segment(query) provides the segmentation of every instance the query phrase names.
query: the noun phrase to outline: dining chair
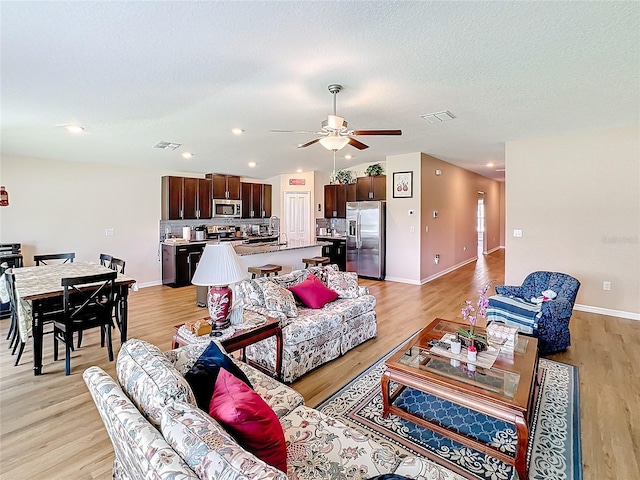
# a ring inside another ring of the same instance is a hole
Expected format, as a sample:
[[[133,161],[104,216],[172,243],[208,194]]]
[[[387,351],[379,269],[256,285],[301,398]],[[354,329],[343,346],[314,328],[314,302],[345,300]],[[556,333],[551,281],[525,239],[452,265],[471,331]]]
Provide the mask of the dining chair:
[[[47,265],[47,261],[54,260],[65,260],[60,263],[73,263],[75,256],[74,251],[69,253],[47,254],[38,255],[34,255],[34,261],[36,264],[36,266]]]
[[[114,360],[111,336],[112,316],[114,305],[115,279],[118,274],[114,271],[108,273],[78,277],[62,278],[61,283],[64,290],[63,295],[63,315],[54,319],[54,360],[58,360],[58,344],[62,341],[65,345],[65,376],[70,374],[71,351],[73,350],[73,337],[74,333],[96,328],[100,328],[105,338],[109,361]]]
[[[103,254],[102,252],[99,257],[101,265],[106,267],[111,268],[111,266],[112,256],[108,254]]]
[[[12,336],[10,342],[10,348],[12,348],[12,355],[16,354],[16,349],[18,349],[17,357],[15,361],[14,366],[18,365],[24,350],[26,342],[22,340],[19,334],[18,322],[17,297],[15,287],[15,277],[11,269],[9,269],[4,272],[7,283],[7,288],[9,295],[11,310],[11,324],[13,328]]]
[[[112,269],[119,273],[124,274],[125,272],[125,266],[126,262],[124,260],[114,257],[112,257],[110,267]]]
[[[114,309],[113,318],[120,331],[122,330],[121,325],[122,312],[123,306],[117,289],[114,295]],[[107,266],[118,273],[124,274],[125,266],[126,262],[124,260],[105,254],[100,255],[101,261],[103,256],[110,258],[110,262]],[[77,346],[80,347],[82,342],[82,334],[81,330],[78,334]],[[101,347],[105,347],[105,340],[103,332],[101,332]]]

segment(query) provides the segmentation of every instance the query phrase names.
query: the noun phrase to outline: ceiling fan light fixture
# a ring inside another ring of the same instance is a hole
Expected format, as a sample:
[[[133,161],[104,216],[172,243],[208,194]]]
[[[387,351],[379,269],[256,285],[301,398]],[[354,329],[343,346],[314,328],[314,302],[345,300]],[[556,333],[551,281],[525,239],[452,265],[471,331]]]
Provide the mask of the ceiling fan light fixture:
[[[346,146],[349,142],[349,137],[340,136],[334,135],[330,135],[332,136],[327,136],[319,139],[319,143],[328,150],[335,151],[340,150]]]

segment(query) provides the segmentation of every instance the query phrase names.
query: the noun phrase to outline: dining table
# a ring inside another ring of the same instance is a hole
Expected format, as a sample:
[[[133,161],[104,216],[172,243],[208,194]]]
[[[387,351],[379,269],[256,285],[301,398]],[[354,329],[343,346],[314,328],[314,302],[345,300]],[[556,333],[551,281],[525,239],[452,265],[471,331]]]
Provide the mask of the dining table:
[[[44,328],[47,318],[61,311],[63,302],[64,290],[61,284],[62,278],[79,277],[108,273],[114,271],[107,267],[91,262],[74,262],[70,263],[14,268],[16,296],[18,300],[18,324],[21,341],[26,342],[31,335],[33,342],[33,371],[36,376],[42,374],[42,359]],[[122,342],[126,341],[128,320],[128,295],[130,287],[134,286],[137,281],[119,272],[115,280],[117,300],[116,308],[119,316],[120,336]]]

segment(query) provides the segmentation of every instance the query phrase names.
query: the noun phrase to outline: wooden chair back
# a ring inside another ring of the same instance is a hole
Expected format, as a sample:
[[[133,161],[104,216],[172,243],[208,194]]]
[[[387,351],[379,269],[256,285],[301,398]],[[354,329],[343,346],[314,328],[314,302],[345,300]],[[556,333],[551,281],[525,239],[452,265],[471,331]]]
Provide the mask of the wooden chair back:
[[[124,274],[125,272],[125,261],[121,259],[114,257],[112,257],[111,264],[110,268],[114,270],[119,273]]]
[[[75,256],[74,251],[69,253],[46,254],[38,255],[34,255],[34,261],[36,264],[36,266],[45,265],[49,264],[47,262],[51,260],[65,260],[60,263],[73,263]]]
[[[99,257],[101,265],[106,267],[111,268],[111,266],[112,256],[108,254],[103,254],[102,252]]]

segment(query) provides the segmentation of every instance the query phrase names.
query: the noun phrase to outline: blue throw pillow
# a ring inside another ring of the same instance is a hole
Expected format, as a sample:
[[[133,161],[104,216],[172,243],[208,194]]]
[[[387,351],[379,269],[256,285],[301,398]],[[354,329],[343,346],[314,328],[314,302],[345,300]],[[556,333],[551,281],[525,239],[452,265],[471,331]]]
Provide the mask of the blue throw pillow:
[[[253,389],[252,385],[244,373],[218,346],[215,342],[211,342],[191,368],[184,376],[191,387],[197,402],[199,408],[207,412],[209,411],[209,406],[213,393],[220,368],[222,368],[246,384],[249,388]]]

